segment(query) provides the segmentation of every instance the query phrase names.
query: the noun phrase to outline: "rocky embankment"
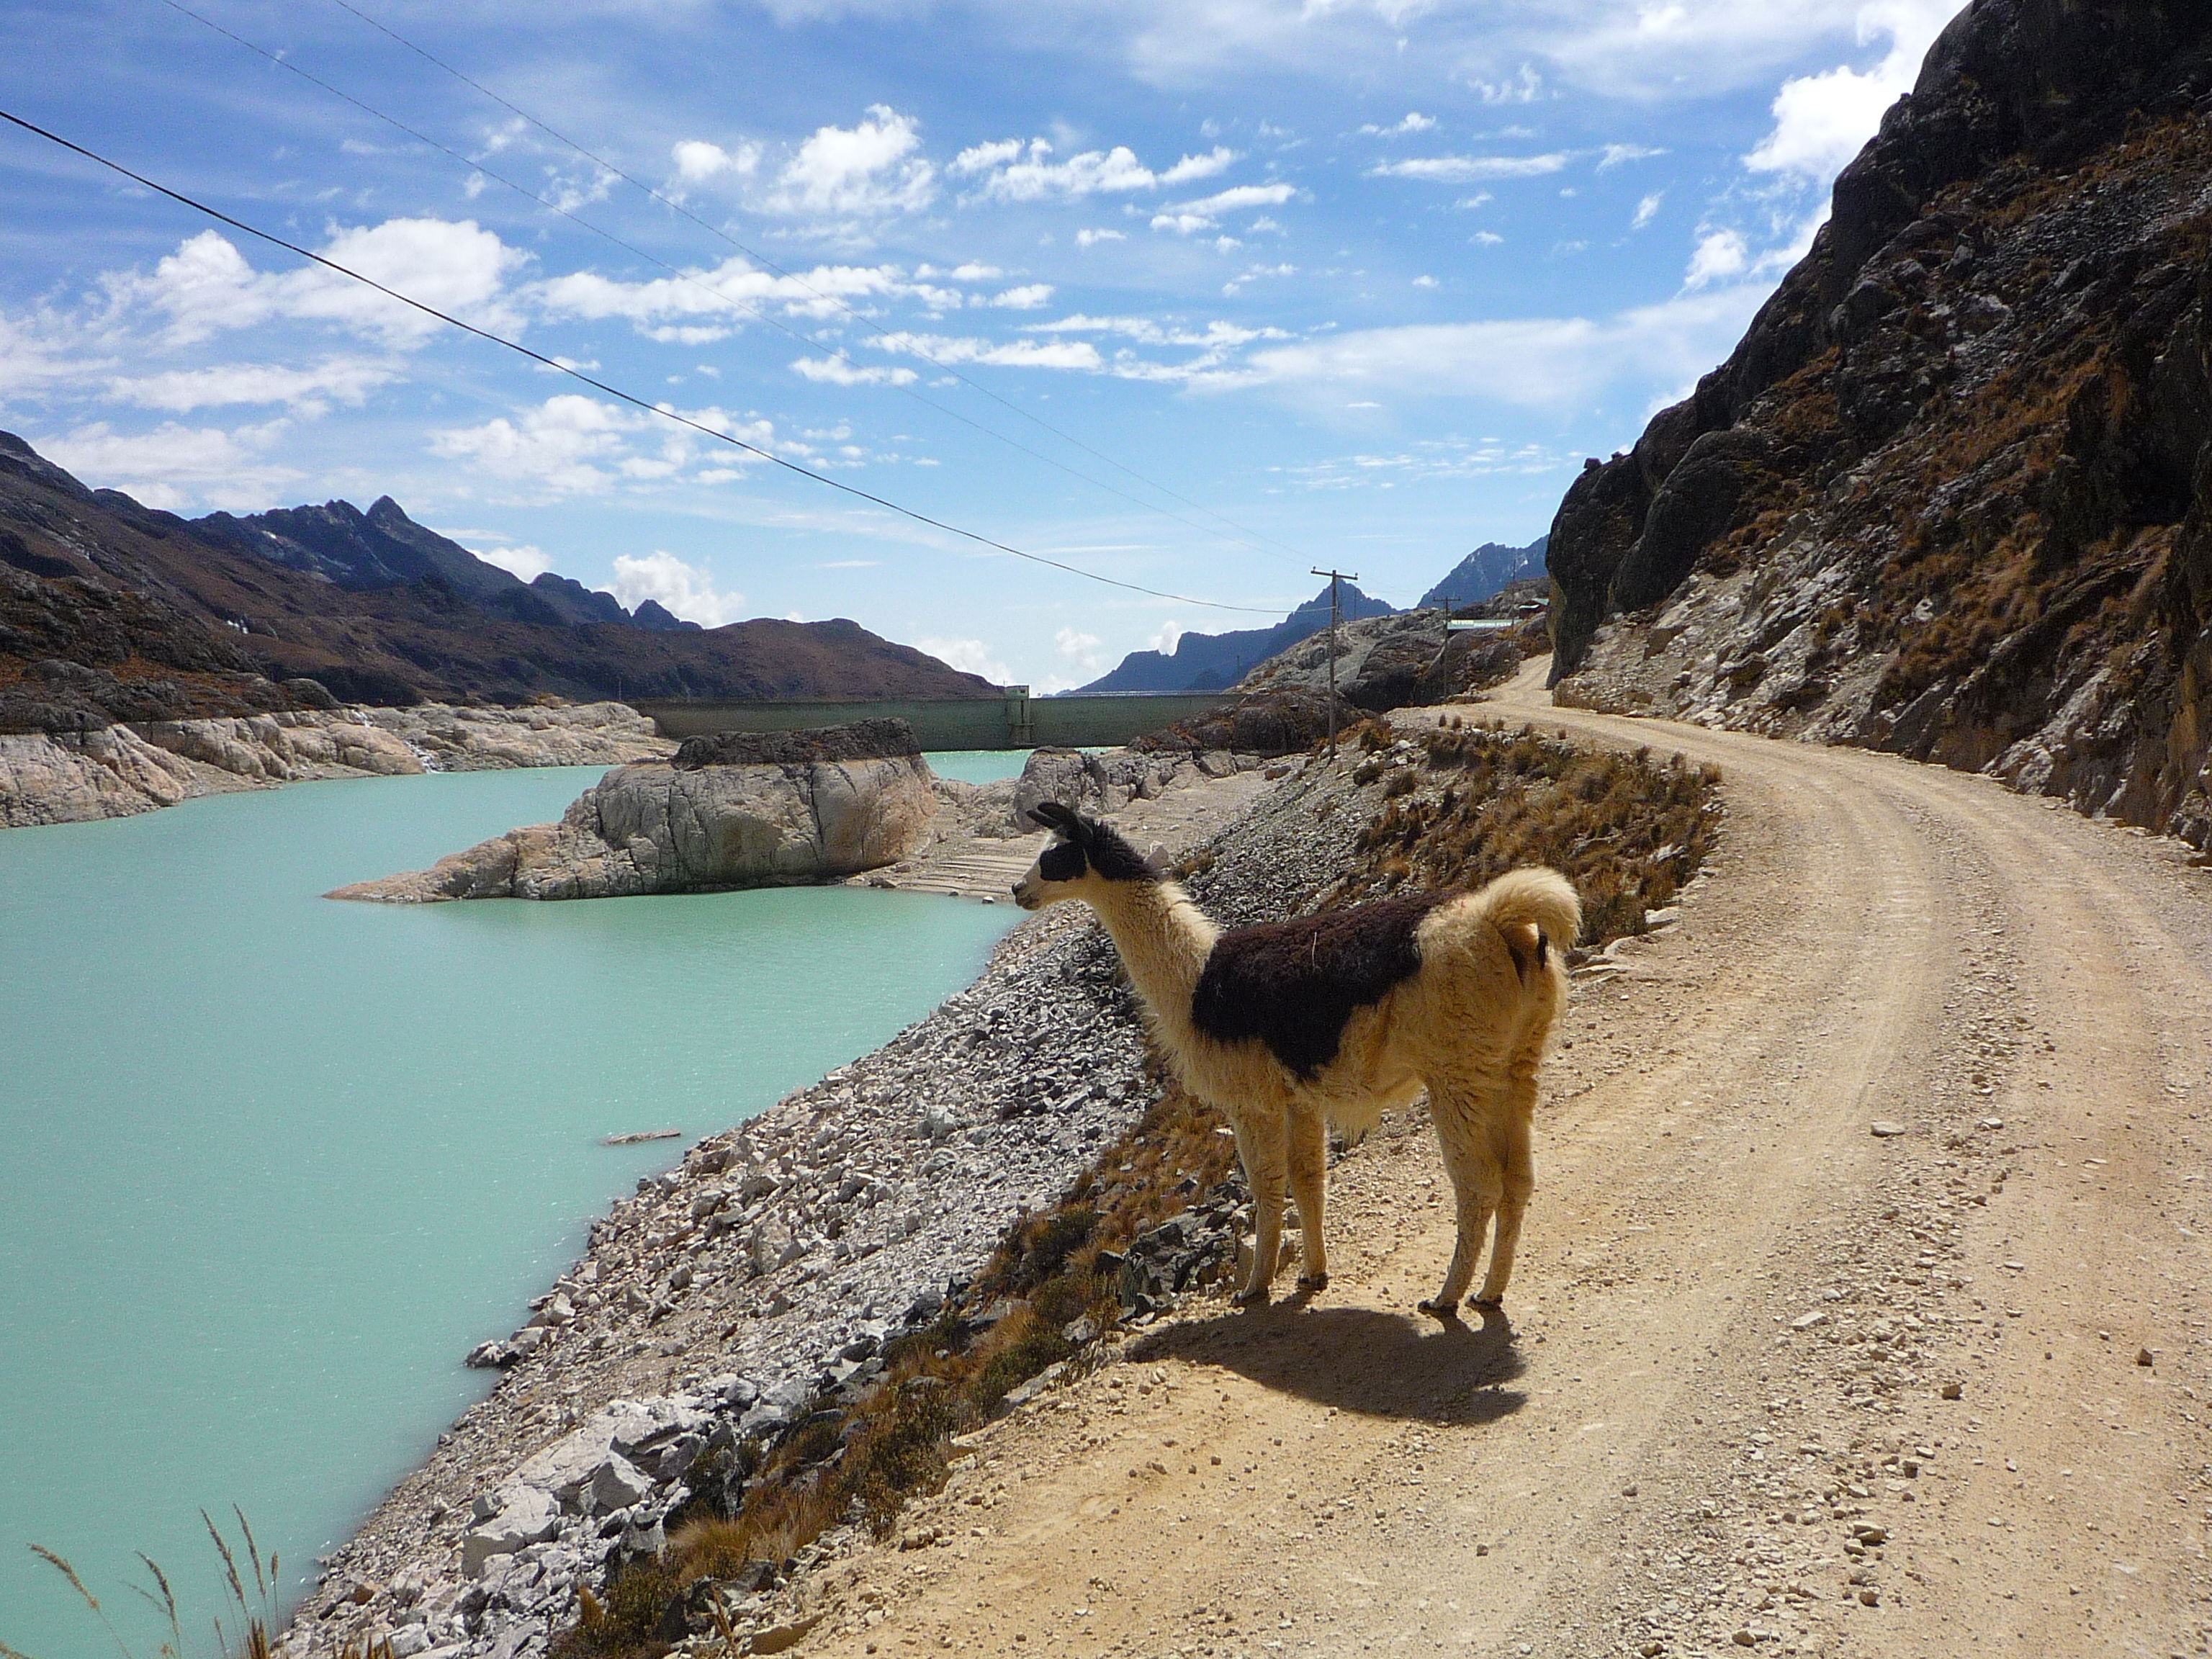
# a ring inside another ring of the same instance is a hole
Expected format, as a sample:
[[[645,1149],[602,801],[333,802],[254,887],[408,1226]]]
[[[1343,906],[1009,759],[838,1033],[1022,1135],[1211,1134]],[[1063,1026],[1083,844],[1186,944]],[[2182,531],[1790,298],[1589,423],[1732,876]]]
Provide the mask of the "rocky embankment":
[[[556,823],[521,827],[441,860],[433,868],[342,887],[329,897],[405,903],[481,898],[573,899],[714,890],[839,879],[909,858],[932,839],[941,805],[936,781],[905,720],[880,719],[841,726],[768,733],[731,732],[686,740],[671,761],[621,766],[580,797]]]
[[[592,1226],[589,1252],[539,1300],[520,1328],[470,1356],[507,1374],[491,1398],[469,1411],[327,1567],[282,1644],[297,1659],[390,1636],[395,1659],[538,1655],[577,1615],[579,1586],[603,1587],[610,1566],[660,1548],[669,1519],[744,1440],[776,1441],[805,1426],[817,1401],[852,1398],[881,1376],[884,1342],[938,1316],[1023,1212],[1042,1208],[1155,1101],[1136,1007],[1103,932],[1071,908],[1048,914],[1010,936],[978,982],[888,1044],[734,1130],[708,1139]],[[1213,847],[1201,888],[1219,915],[1238,921],[1291,913],[1352,855],[1371,791],[1315,767],[1284,782]],[[789,1562],[764,1562],[731,1612],[748,1631],[783,1618],[776,1586],[808,1562],[851,1545],[841,1528]],[[1133,1274],[1139,1297],[1169,1297],[1217,1241],[1165,1243]]]
[[[1561,503],[1549,544],[1560,702],[1884,749],[1999,776],[2017,787],[2212,847],[2212,304],[2204,253],[2212,222],[2212,14],[2178,0],[2080,8],[2048,0],[1978,0],[1942,33],[1916,84],[1835,185],[1832,216],[1726,362],[1650,424],[1631,452],[1589,464]]]
[[[673,749],[647,719],[620,702],[512,709],[426,704],[406,708],[296,709],[242,716],[120,723],[86,730],[0,733],[0,829],[85,821],[143,813],[201,796],[313,780],[563,765],[613,765],[665,755]]]

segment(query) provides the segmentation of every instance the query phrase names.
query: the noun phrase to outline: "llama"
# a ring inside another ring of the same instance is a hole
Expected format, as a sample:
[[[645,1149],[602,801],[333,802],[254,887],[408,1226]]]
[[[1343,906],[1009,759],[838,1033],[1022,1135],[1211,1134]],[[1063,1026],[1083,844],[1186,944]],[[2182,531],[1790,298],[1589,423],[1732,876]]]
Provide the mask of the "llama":
[[[1327,1127],[1356,1137],[1425,1089],[1457,1206],[1457,1244],[1438,1294],[1419,1306],[1438,1318],[1452,1316],[1470,1281],[1494,1212],[1496,1239],[1477,1305],[1497,1306],[1504,1295],[1534,1177],[1529,1142],[1537,1069],[1567,984],[1562,955],[1579,933],[1579,901],[1565,878],[1548,867],[1513,870],[1475,893],[1426,893],[1225,933],[1113,830],[1060,804],[1042,804],[1030,815],[1057,836],[1012,890],[1025,911],[1074,898],[1089,902],[1111,936],[1158,1037],[1191,1094],[1227,1114],[1254,1199],[1255,1236],[1251,1275],[1236,1297],[1244,1305],[1265,1303],[1278,1261],[1285,1183],[1299,1210],[1303,1243],[1300,1291],[1319,1291],[1328,1279],[1323,1225]]]

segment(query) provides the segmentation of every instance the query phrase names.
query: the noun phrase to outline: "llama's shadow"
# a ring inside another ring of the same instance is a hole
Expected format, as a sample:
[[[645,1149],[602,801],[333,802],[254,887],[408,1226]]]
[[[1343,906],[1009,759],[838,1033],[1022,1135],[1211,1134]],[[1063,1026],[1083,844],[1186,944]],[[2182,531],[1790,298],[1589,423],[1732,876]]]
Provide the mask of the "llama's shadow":
[[[1265,1387],[1364,1415],[1457,1425],[1489,1423],[1520,1409],[1528,1396],[1506,1386],[1525,1370],[1510,1322],[1502,1310],[1468,1309],[1476,1324],[1352,1307],[1309,1308],[1297,1298],[1263,1308],[1176,1325],[1142,1338],[1130,1350],[1132,1358],[1149,1360],[1171,1357],[1232,1370]]]

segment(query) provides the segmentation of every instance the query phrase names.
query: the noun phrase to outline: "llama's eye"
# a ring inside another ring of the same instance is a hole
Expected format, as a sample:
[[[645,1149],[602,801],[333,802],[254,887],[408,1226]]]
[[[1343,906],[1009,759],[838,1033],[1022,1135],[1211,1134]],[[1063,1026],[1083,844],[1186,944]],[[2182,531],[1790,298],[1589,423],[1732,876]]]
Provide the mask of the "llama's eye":
[[[1085,863],[1081,849],[1073,842],[1057,842],[1045,850],[1039,860],[1039,872],[1046,880],[1058,882],[1074,880],[1085,873]]]

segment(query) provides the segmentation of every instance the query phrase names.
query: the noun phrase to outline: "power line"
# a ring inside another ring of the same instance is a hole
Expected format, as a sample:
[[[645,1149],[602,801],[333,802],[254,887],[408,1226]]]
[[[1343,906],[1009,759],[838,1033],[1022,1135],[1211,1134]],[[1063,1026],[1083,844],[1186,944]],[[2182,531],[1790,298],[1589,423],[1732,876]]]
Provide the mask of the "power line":
[[[427,134],[176,0],[161,0],[165,5],[421,143],[477,172],[668,274],[676,280],[805,346],[830,351],[837,348],[798,330],[586,219],[570,209]],[[1148,512],[1158,513],[1203,534],[1218,536],[1219,532],[1113,485],[1021,443],[903,385],[894,388],[916,402],[1011,448]],[[769,265],[774,273],[825,299],[810,283]],[[1236,538],[1259,551],[1259,544],[1240,536]],[[740,246],[749,258],[759,258]]]
[[[653,404],[495,332],[471,323],[151,179],[15,113],[0,108],[0,119],[81,156],[151,191],[237,230],[356,282],[462,331],[507,349],[643,411],[696,431],[787,471],[926,526],[1034,563],[1109,586],[1179,603],[1233,611],[1273,615],[1273,610],[1200,599],[1113,578],[1013,546],[923,513],[817,471],[659,404]]]
[[[854,309],[836,295],[823,292],[660,191],[595,153],[346,0],[331,0],[333,3],[606,172],[646,194],[651,199],[694,223],[772,272],[801,286],[878,338],[890,338],[890,332]],[[913,355],[1056,437],[1153,489],[1237,532],[1238,539],[1255,539],[1303,557],[1302,550],[1250,530],[1162,484],[1060,428],[908,343]]]

